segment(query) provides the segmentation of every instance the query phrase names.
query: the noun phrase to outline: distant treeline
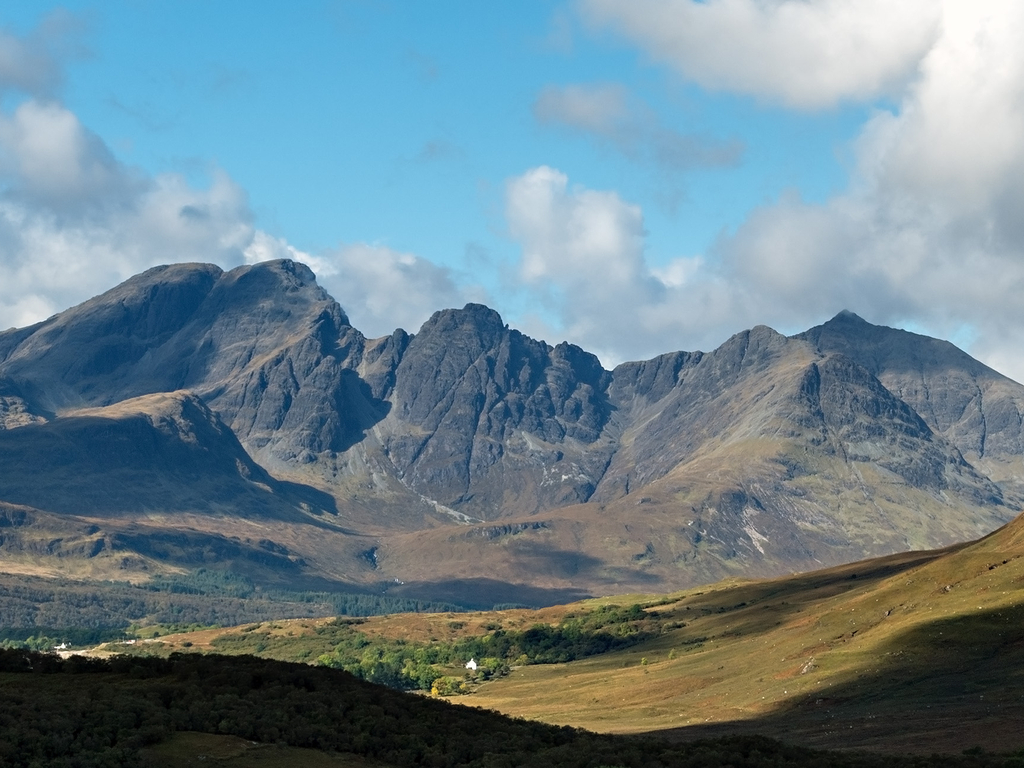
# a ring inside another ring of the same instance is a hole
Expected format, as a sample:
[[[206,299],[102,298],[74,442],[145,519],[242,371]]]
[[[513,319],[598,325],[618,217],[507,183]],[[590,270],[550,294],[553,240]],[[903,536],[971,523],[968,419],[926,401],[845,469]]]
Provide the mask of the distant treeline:
[[[31,628],[0,628],[0,648],[25,648],[33,650],[49,650],[63,644],[75,647],[93,646],[101,643],[126,638],[125,629],[107,628],[61,628],[33,627]]]
[[[20,650],[0,650],[0,765],[21,768],[52,766],[62,768],[125,768],[139,766],[141,747],[161,742],[177,731],[231,735],[255,742],[361,755],[391,767],[426,766],[433,768],[597,768],[602,765],[629,768],[709,768],[713,766],[796,768],[924,768],[932,765],[953,768],[995,768],[1018,759],[981,754],[932,758],[820,752],[782,744],[768,738],[743,736],[672,745],[654,738],[615,737],[509,718],[490,711],[452,705],[433,698],[405,694],[361,681],[342,671],[254,658],[177,654],[167,659],[123,657],[105,660],[76,657],[66,659]]]
[[[180,594],[258,599],[266,601],[286,603],[301,603],[319,606],[331,606],[330,615],[353,616],[372,616],[396,613],[443,612],[460,612],[468,610],[464,606],[446,602],[427,601],[376,594],[321,591],[272,590],[262,589],[244,575],[226,571],[200,569],[188,574],[157,578],[145,584],[145,589],[155,592],[166,592]]]
[[[192,574],[158,579],[143,585],[114,582],[86,582],[5,575],[0,575],[0,614],[3,626],[0,636],[15,629],[32,629],[37,636],[39,627],[58,629],[105,629],[123,627],[142,621],[163,624],[192,624],[228,626],[284,618],[310,618],[342,615],[364,616],[403,612],[445,612],[466,610],[462,606],[359,593],[261,590],[244,576],[221,571],[200,570]]]

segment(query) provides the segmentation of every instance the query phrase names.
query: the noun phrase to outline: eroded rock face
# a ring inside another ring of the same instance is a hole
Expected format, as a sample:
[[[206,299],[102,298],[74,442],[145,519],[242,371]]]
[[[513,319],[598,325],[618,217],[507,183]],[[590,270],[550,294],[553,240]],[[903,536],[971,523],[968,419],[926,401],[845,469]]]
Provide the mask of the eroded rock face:
[[[828,322],[795,337],[806,340],[823,353],[839,352],[853,360],[877,377],[886,388],[908,405],[936,432],[951,442],[965,458],[1002,484],[1019,499],[1024,498],[1024,387],[982,364],[948,342],[886,327],[872,325],[851,312],[844,311]]]
[[[479,305],[436,313],[410,342],[397,367],[383,447],[395,467],[409,484],[448,506],[465,506],[468,515],[491,520],[511,507],[522,513],[587,500],[604,470],[611,447],[600,440],[611,411],[605,391],[610,377],[595,357],[568,343],[552,348],[506,327],[496,312]]]
[[[10,429],[29,424],[46,422],[45,416],[35,412],[22,395],[18,387],[8,380],[0,379],[0,430]]]

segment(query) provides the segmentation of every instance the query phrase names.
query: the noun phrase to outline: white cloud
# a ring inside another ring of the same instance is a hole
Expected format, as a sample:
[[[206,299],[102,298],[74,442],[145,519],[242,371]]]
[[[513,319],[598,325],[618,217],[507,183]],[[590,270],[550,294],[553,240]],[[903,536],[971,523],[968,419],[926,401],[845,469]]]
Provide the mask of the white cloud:
[[[522,278],[528,285],[550,280],[547,301],[569,339],[603,352],[606,363],[679,348],[711,348],[736,331],[760,322],[794,333],[849,307],[875,323],[910,324],[935,335],[971,337],[969,351],[1020,381],[1024,375],[1024,206],[1024,46],[1024,5],[993,0],[969,4],[952,1],[933,4],[940,17],[937,36],[925,52],[915,52],[918,74],[904,86],[893,111],[879,111],[866,123],[854,147],[855,166],[848,189],[822,204],[806,204],[795,192],[753,211],[736,233],[723,236],[705,255],[653,267],[645,259],[641,210],[612,193],[569,188],[564,175],[546,168],[535,169],[510,182],[507,209],[510,231],[523,246]],[[777,3],[722,2],[668,4],[684,21],[726,11],[765,14],[759,34],[776,35],[807,52],[804,29],[784,27],[785,14],[837,14],[848,11],[835,2],[805,3],[790,10]],[[806,107],[855,93],[847,86],[815,91],[773,91],[766,85],[759,95],[775,95]],[[893,30],[902,24],[895,5],[860,4],[860,27],[885,26],[894,12]],[[589,13],[620,14],[638,23],[644,2],[626,5],[596,0],[585,4]],[[687,26],[666,11],[650,10],[652,27]],[[596,123],[615,110],[574,110]],[[728,39],[720,30],[714,40],[725,48]],[[826,70],[833,64],[830,53],[821,61]],[[862,56],[851,56],[850,67],[858,66]],[[922,26],[934,28],[931,15]]]
[[[754,304],[770,315],[795,323],[802,314],[797,309],[769,312],[771,297],[796,303],[798,296],[815,308],[846,306],[878,322],[912,321],[942,335],[969,328],[975,338],[971,350],[1017,379],[1024,380],[1024,305],[1020,300],[1024,286],[1024,108],[1024,6],[1012,2],[964,3],[945,2],[941,36],[920,63],[921,76],[907,88],[895,113],[879,112],[864,128],[857,144],[857,169],[849,190],[818,207],[788,200],[756,211],[734,237],[724,240],[718,249],[735,281],[763,286],[767,298]]]
[[[224,172],[214,170],[209,187],[199,190],[174,173],[152,177],[119,163],[101,139],[86,130],[74,114],[56,103],[27,100],[10,115],[0,115],[0,313],[0,328],[29,324],[105,290],[152,265],[176,262],[212,262],[226,268],[276,258],[290,258],[310,264],[327,290],[342,304],[355,326],[369,335],[386,335],[400,325],[414,332],[434,310],[482,298],[479,290],[459,287],[450,271],[410,254],[379,246],[354,244],[317,254],[306,253],[254,227],[246,194]]]
[[[283,240],[256,229],[246,193],[221,170],[213,170],[208,186],[198,189],[176,174],[151,175],[121,163],[101,138],[83,126],[76,115],[49,95],[62,78],[55,51],[73,20],[57,14],[24,40],[0,30],[0,89],[16,89],[29,94],[0,114],[0,329],[27,325],[89,298],[153,265],[189,261],[216,263],[224,268],[275,258],[291,258],[308,263],[362,331],[371,335],[389,334],[399,324],[414,332],[435,309],[481,299],[479,290],[458,287],[450,271],[410,254],[376,246],[353,244],[320,254],[302,253]]]
[[[140,193],[140,182],[130,170],[120,165],[100,139],[83,128],[75,115],[55,102],[42,102],[32,99],[20,104],[11,116],[0,115],[0,173],[5,182],[6,197],[28,201],[57,213],[62,213],[105,205],[123,204]]]
[[[258,231],[245,254],[248,264],[282,257],[304,262],[313,269],[320,283],[344,308],[354,326],[367,336],[375,337],[389,334],[400,327],[414,333],[431,314],[441,308],[462,306],[469,301],[486,301],[481,288],[460,286],[451,271],[410,253],[400,252],[384,246],[359,243],[346,245],[315,255],[298,250],[285,241]]]
[[[529,330],[551,340],[566,338],[600,355],[606,365],[675,348],[683,336],[679,323],[687,318],[686,308],[675,308],[675,295],[688,289],[687,276],[694,271],[694,261],[681,259],[656,272],[648,266],[644,253],[645,237],[643,216],[640,207],[623,200],[616,193],[569,186],[566,175],[543,165],[508,181],[506,192],[506,215],[510,234],[522,247],[519,275],[520,283],[539,296],[559,320],[559,329],[549,328],[537,317],[527,320]]]
[[[154,264],[182,261],[211,261],[229,266],[243,262],[242,252],[254,234],[245,193],[224,174],[216,172],[208,188],[196,190],[175,174],[151,177],[118,162],[103,141],[82,126],[75,115],[58,103],[31,98],[19,104],[11,114],[0,114],[0,327],[23,325],[83,300]]]
[[[526,282],[537,284],[553,280],[564,286],[586,287],[590,291],[618,291],[618,285],[632,285],[643,266],[643,219],[639,207],[626,203],[615,193],[594,191],[580,188],[569,191],[567,176],[556,170],[542,165],[508,182],[507,210],[510,232],[523,246],[522,276]]]
[[[641,46],[654,58],[670,65],[685,77],[707,88],[731,90],[801,108],[822,108],[844,100],[864,100],[895,91],[911,75],[936,36],[941,7],[932,0],[906,0],[896,3],[883,0],[610,0],[578,0],[582,15],[593,25],[612,28]]]
[[[593,136],[613,146],[635,161],[652,163],[658,167],[679,170],[737,165],[745,147],[737,140],[722,141],[709,137],[683,133],[665,127],[649,107],[631,96],[622,84],[606,83],[592,85],[572,84],[564,86],[548,86],[541,91],[533,105],[534,116],[541,124],[561,126]]]

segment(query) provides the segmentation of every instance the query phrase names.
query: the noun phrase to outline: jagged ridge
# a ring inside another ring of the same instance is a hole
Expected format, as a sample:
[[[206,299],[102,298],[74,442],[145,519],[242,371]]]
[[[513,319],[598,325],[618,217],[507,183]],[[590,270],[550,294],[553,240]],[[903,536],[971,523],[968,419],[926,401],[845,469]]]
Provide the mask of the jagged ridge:
[[[0,334],[0,448],[36,458],[23,474],[2,476],[0,499],[71,514],[51,480],[61,474],[47,457],[57,434],[85,423],[82,408],[111,408],[130,400],[141,414],[155,405],[144,398],[177,391],[180,407],[210,410],[189,420],[206,426],[202,435],[156,451],[141,432],[119,437],[124,453],[165,463],[164,483],[184,485],[188,467],[218,467],[284,497],[273,476],[294,482],[289,492],[318,500],[328,493],[338,512],[335,537],[363,533],[382,542],[372,578],[405,581],[427,591],[444,579],[503,578],[555,589],[601,584],[603,588],[662,582],[668,587],[735,573],[774,573],[921,546],[938,546],[990,531],[1015,515],[1021,470],[1024,389],[943,342],[871,325],[849,313],[791,339],[762,326],[738,334],[712,352],[677,352],[604,370],[595,356],[571,344],[547,345],[509,328],[495,311],[474,304],[435,313],[414,336],[402,330],[382,339],[366,340],[304,265],[279,260],[224,272],[210,265],[160,266],[39,325]],[[129,480],[110,484],[113,468],[96,464],[115,436],[79,434],[83,452],[68,465],[86,468],[72,484],[81,504],[102,512],[134,509],[114,497],[121,486],[138,509],[174,505]],[[499,521],[513,533],[454,538],[442,524]],[[242,517],[242,493],[229,483],[211,500]],[[118,472],[143,472],[129,461]]]

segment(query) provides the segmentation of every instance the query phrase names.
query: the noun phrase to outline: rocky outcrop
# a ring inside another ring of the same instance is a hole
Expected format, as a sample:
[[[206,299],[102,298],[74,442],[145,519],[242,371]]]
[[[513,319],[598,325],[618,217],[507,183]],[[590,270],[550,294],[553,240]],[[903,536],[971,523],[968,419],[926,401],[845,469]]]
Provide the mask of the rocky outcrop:
[[[44,423],[47,419],[43,415],[36,413],[22,395],[18,387],[8,380],[0,379],[0,430],[10,429],[35,423]]]
[[[495,311],[472,303],[461,310],[446,310],[435,314],[409,343],[395,370],[390,414],[382,426],[383,449],[404,481],[421,493],[484,521],[511,512],[525,513],[588,500],[604,471],[611,446],[602,436],[611,411],[605,391],[610,378],[594,356],[568,343],[552,348],[506,327]]]

